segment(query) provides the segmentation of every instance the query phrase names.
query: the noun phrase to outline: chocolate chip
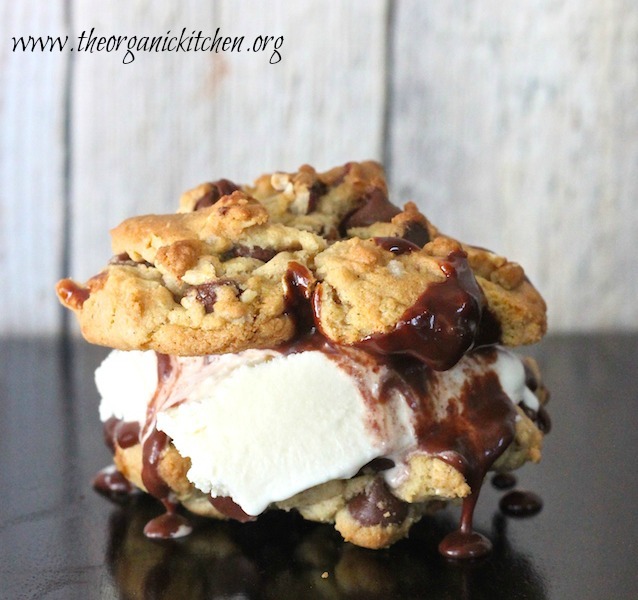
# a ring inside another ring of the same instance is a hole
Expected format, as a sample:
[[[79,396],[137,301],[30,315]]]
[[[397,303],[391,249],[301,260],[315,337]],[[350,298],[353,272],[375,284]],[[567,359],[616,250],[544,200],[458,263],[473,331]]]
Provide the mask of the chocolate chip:
[[[326,194],[328,190],[328,186],[323,182],[318,180],[309,188],[309,198],[307,212],[306,214],[312,212],[316,209],[318,202],[321,197]]]
[[[240,189],[235,183],[227,179],[221,179],[212,183],[212,189],[208,192],[197,201],[194,207],[195,211],[211,206],[217,202],[222,197]]]
[[[214,281],[204,283],[194,287],[196,300],[203,304],[206,314],[213,312],[217,299],[216,289],[223,286],[234,286],[236,295],[239,293],[239,289],[234,281],[222,278]]]
[[[431,240],[427,228],[420,223],[415,221],[410,221],[406,226],[403,233],[402,238],[413,243],[422,248]]]
[[[249,247],[244,245],[238,244],[233,247],[222,255],[222,260],[227,260],[238,257],[254,258],[265,263],[271,260],[277,253],[277,251],[271,248],[265,248],[258,246]]]
[[[148,267],[154,266],[147,261],[135,261],[126,253],[121,253],[112,257],[109,262],[110,265],[125,266],[135,266],[142,265]]]
[[[365,491],[353,497],[348,504],[348,509],[351,515],[360,523],[365,526],[373,526],[378,525],[385,526],[402,523],[408,515],[408,505],[391,494],[385,483],[382,479],[378,478],[366,487]]]
[[[361,205],[352,212],[345,216],[340,225],[340,230],[343,234],[349,229],[355,227],[365,227],[377,222],[389,222],[395,216],[402,211],[390,202],[386,193],[382,188],[372,187],[367,188]]]

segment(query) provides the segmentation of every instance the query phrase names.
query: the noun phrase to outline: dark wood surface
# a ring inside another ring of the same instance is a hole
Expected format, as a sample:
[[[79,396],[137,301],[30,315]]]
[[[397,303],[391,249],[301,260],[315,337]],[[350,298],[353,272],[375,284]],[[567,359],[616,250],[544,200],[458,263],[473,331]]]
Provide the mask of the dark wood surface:
[[[448,563],[435,552],[439,538],[454,528],[459,511],[452,507],[416,525],[410,537],[386,551],[372,552],[345,544],[331,527],[306,523],[292,514],[271,513],[250,524],[202,522],[191,537],[178,541],[159,542],[146,539],[140,532],[149,516],[161,513],[158,503],[143,496],[125,505],[113,504],[92,491],[91,478],[98,469],[109,463],[97,412],[98,396],[93,384],[93,370],[107,351],[77,341],[70,343],[52,339],[6,340],[0,341],[0,491],[0,599],[147,598],[302,598],[401,598],[629,599],[638,597],[638,384],[638,335],[581,335],[549,338],[529,351],[538,358],[553,396],[549,408],[553,423],[541,464],[527,466],[518,473],[519,486],[539,493],[545,502],[541,514],[528,519],[506,518],[498,512],[499,492],[486,483],[479,502],[476,527],[493,539],[496,549],[490,558],[474,564]]]

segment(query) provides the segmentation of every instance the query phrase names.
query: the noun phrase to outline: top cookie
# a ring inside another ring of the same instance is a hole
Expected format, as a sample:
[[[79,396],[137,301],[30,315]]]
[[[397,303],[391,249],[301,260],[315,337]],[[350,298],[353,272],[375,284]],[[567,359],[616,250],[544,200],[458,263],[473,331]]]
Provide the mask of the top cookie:
[[[312,301],[317,328],[337,343],[384,346],[389,353],[406,351],[397,340],[415,332],[410,323],[417,323],[419,346],[448,347],[445,360],[435,359],[435,368],[446,368],[458,353],[480,343],[526,344],[538,341],[545,331],[545,303],[517,265],[489,251],[462,244],[442,234],[409,202],[402,210],[389,202],[382,168],[375,162],[349,163],[321,174],[305,165],[296,173],[263,175],[251,186],[241,186],[225,180],[200,185],[181,196],[179,212],[171,215],[150,215],[128,219],[111,231],[114,257],[104,271],[81,286],[68,279],[58,283],[57,290],[61,302],[76,313],[87,341],[121,349],[150,349],[173,355],[198,355],[240,351],[249,348],[275,346],[292,338],[301,324],[294,296],[301,290],[304,301]],[[425,323],[435,324],[431,332],[424,331]]]

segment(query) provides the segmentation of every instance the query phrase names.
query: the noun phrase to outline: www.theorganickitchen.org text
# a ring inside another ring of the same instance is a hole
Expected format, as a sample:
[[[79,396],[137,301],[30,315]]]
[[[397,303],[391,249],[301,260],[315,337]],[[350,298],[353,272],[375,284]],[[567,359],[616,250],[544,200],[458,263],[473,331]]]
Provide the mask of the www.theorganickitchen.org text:
[[[121,54],[123,64],[133,64],[137,53],[183,52],[241,53],[246,52],[254,54],[262,53],[268,57],[269,64],[278,64],[282,59],[282,48],[285,36],[258,35],[249,40],[246,36],[224,36],[219,27],[211,36],[200,30],[189,31],[184,27],[178,34],[168,30],[166,34],[154,36],[144,35],[99,35],[94,27],[89,30],[83,30],[77,38],[77,43],[73,45],[71,36],[37,36],[25,35],[12,38],[13,52],[61,52],[65,51],[91,53],[90,54],[103,52]]]

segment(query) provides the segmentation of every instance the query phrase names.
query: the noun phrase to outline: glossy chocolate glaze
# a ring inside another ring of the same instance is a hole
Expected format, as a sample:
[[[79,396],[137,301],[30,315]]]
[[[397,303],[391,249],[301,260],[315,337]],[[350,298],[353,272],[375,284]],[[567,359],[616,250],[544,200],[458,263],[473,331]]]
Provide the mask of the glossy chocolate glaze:
[[[81,309],[85,301],[89,298],[90,290],[87,288],[80,286],[70,279],[64,279],[57,283],[56,290],[65,306],[72,308],[73,310],[77,310]]]
[[[211,497],[210,495],[208,499],[211,505],[223,515],[229,518],[242,522],[248,522],[256,519],[256,516],[249,515],[236,503],[235,503],[231,497]]]
[[[536,411],[521,403],[520,406],[523,411],[534,423],[543,434],[547,434],[551,431],[552,423],[548,412],[544,406],[542,406]]]
[[[491,482],[493,487],[499,490],[507,490],[512,488],[517,484],[517,479],[515,475],[511,473],[507,472],[508,473],[497,473],[492,477]]]
[[[140,425],[136,422],[126,422],[111,416],[104,424],[104,439],[107,446],[114,452],[116,443],[120,448],[129,448],[140,442]]]
[[[175,360],[170,356],[163,354],[157,353],[157,368],[158,386],[147,410],[146,422],[141,435],[142,451],[142,464],[141,479],[148,493],[162,501],[166,509],[166,514],[150,521],[144,531],[147,536],[156,538],[165,537],[175,537],[180,525],[184,525],[183,518],[175,513],[175,505],[169,498],[171,490],[160,474],[159,469],[160,461],[171,441],[165,433],[156,429],[156,413],[159,408],[158,404],[161,398],[164,387],[169,386],[176,373],[176,367]]]
[[[138,490],[125,478],[123,474],[116,469],[114,464],[99,471],[95,477],[92,484],[93,488],[99,493],[108,498],[114,501],[118,501],[129,496]]]
[[[424,423],[425,428],[419,432],[420,447],[429,454],[436,456],[462,473],[471,490],[470,495],[464,498],[460,527],[441,542],[439,549],[442,554],[451,558],[475,558],[490,552],[490,542],[473,531],[472,523],[474,510],[484,478],[492,465],[514,439],[516,412],[514,405],[503,391],[496,374],[489,371],[480,377],[475,377],[465,383],[459,404],[459,411],[449,410],[445,419],[437,423]]]
[[[288,265],[287,271],[284,276],[284,289],[285,313],[290,315],[295,321],[297,337],[302,337],[315,328],[315,317],[312,304],[313,289],[312,285],[314,278],[309,269],[300,263],[292,261]]]
[[[419,251],[420,247],[416,244],[404,238],[398,237],[376,237],[372,239],[377,245],[386,250],[391,252],[396,255],[400,255],[410,253],[414,251]]]
[[[167,499],[162,499],[165,509],[165,513],[148,521],[144,529],[144,533],[148,538],[167,539],[182,537],[192,532],[192,527],[187,518],[177,513],[177,505]]]
[[[430,283],[414,304],[407,309],[391,331],[381,334],[373,334],[358,342],[357,346],[374,353],[383,355],[394,354],[407,354],[415,357],[436,370],[447,370],[456,364],[468,350],[474,346],[485,302],[484,296],[469,267],[465,253],[459,251],[451,253],[441,264],[441,269],[447,278],[443,281]],[[402,244],[397,246],[399,252],[406,251],[414,245],[402,239]]]
[[[542,510],[543,503],[541,498],[532,491],[513,490],[502,497],[499,503],[499,507],[501,511],[509,516],[520,517],[532,516],[538,513]]]

